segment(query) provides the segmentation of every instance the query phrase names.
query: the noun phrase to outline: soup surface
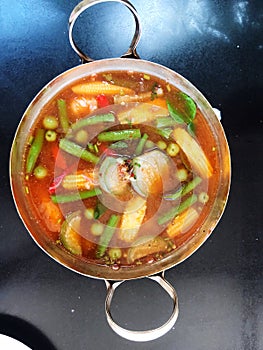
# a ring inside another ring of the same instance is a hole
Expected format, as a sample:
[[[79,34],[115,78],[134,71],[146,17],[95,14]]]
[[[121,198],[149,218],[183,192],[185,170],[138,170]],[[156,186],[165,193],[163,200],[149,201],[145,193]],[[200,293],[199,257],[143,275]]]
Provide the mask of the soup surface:
[[[214,201],[219,179],[218,165],[219,161],[217,148],[211,129],[193,100],[187,95],[168,83],[150,75],[132,71],[111,71],[88,76],[61,90],[41,111],[28,137],[28,141],[24,151],[24,185],[29,204],[45,235],[57,245],[71,254],[90,263],[107,265],[115,269],[126,266],[152,263],[170,254],[193,236],[207,216]]]

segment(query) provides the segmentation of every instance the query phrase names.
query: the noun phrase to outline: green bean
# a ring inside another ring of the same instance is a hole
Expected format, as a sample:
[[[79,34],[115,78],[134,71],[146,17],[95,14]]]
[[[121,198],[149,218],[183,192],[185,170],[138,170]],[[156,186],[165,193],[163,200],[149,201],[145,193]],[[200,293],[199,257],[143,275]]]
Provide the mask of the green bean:
[[[57,100],[58,110],[59,118],[62,129],[64,133],[68,133],[67,132],[69,128],[69,122],[67,114],[66,104],[65,100],[61,99],[59,99]]]
[[[56,204],[61,203],[67,203],[82,200],[99,195],[102,193],[100,189],[96,188],[98,189],[94,189],[85,191],[75,192],[76,193],[63,194],[51,195],[51,198],[52,202]]]
[[[103,205],[100,201],[98,201],[94,211],[94,218],[97,219],[98,219],[106,212],[107,208],[107,207]]]
[[[181,213],[197,201],[197,196],[193,194],[193,195],[189,197],[179,205],[172,208],[162,216],[158,218],[158,224],[161,225],[165,224],[167,222],[172,220],[175,216],[180,214]]]
[[[98,140],[102,142],[105,142],[110,141],[110,142],[123,140],[140,138],[141,136],[140,129],[128,129],[124,130],[112,131],[107,131],[103,132],[98,135]]]
[[[157,129],[157,133],[161,136],[166,139],[169,139],[170,135],[172,131],[172,129],[170,128],[166,128],[162,129]]]
[[[115,120],[115,118],[113,114],[112,113],[108,113],[108,114],[95,115],[84,119],[82,119],[73,124],[72,123],[71,129],[74,130],[80,129],[80,128],[105,122],[114,122]]]
[[[99,157],[96,156],[92,153],[88,151],[82,147],[69,140],[65,138],[60,140],[59,147],[66,152],[72,155],[82,159],[86,161],[91,162],[95,164],[99,161]]]
[[[159,128],[164,128],[168,127],[173,126],[176,124],[175,120],[171,119],[173,118],[167,117],[161,117],[163,118],[158,118],[156,121],[156,127]]]
[[[142,152],[146,142],[148,138],[148,135],[145,133],[142,137],[138,143],[137,147],[136,148],[135,153],[136,155],[140,155]]]
[[[105,228],[100,238],[100,239],[96,254],[97,258],[99,258],[103,257],[113,235],[116,227],[118,225],[119,217],[119,216],[113,214],[109,219]]]
[[[44,136],[45,132],[44,129],[39,129],[36,131],[36,135],[35,138],[34,138],[28,153],[26,165],[26,173],[32,173],[33,170],[39,155],[42,149],[43,144],[44,140]]]
[[[189,193],[190,192],[201,183],[202,179],[199,177],[194,177],[190,182],[183,186],[175,192],[176,193],[164,195],[164,199],[172,200],[176,200],[177,199],[181,196],[183,196]]]
[[[123,141],[121,141],[111,144],[110,148],[113,149],[115,149],[128,148],[128,144],[127,143]]]

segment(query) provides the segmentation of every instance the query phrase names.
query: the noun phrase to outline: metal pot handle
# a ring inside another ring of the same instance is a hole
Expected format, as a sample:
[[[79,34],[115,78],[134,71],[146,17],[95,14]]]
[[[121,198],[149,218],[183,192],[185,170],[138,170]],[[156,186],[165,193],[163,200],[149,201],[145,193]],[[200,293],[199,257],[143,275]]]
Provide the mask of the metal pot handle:
[[[135,33],[133,37],[132,41],[128,49],[121,57],[130,58],[140,58],[136,51],[136,48],[140,39],[141,33],[141,28],[139,16],[136,10],[132,4],[127,0],[83,0],[74,8],[70,15],[69,20],[69,40],[71,45],[73,49],[79,56],[81,58],[83,63],[95,61],[87,55],[78,47],[73,38],[73,29],[75,22],[81,13],[87,9],[92,6],[100,3],[111,2],[116,2],[124,4],[132,13],[134,17],[136,26],[135,29]]]
[[[113,296],[115,291],[118,286],[125,281],[117,281],[117,282],[105,280],[107,288],[107,294],[105,302],[105,310],[108,323],[113,330],[115,332],[122,337],[131,341],[139,342],[143,342],[153,340],[158,338],[162,336],[168,332],[174,325],[178,317],[179,312],[178,303],[177,293],[173,287],[164,277],[164,271],[160,274],[146,277],[156,282],[167,292],[174,302],[173,306],[173,310],[171,315],[167,322],[158,328],[144,331],[134,331],[123,328],[116,323],[113,319],[111,315],[110,308]]]

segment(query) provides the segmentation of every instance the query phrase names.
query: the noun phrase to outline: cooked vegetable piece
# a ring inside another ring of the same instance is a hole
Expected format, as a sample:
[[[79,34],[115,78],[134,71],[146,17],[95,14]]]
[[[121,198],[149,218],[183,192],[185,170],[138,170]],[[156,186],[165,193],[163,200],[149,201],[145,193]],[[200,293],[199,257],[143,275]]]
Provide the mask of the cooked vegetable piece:
[[[106,95],[123,94],[121,95],[127,94],[131,95],[134,94],[134,90],[125,87],[112,84],[105,82],[96,81],[94,82],[93,82],[78,84],[72,87],[72,91],[77,94],[90,95],[95,95],[102,94]]]
[[[48,172],[47,168],[42,165],[38,165],[34,170],[34,176],[38,179],[43,179],[47,176]]]
[[[42,149],[44,140],[44,133],[45,133],[44,129],[37,129],[36,133],[35,138],[34,138],[28,153],[26,165],[26,173],[32,173],[39,155]]]
[[[206,204],[207,203],[209,199],[209,195],[205,192],[201,192],[198,197],[198,201],[203,204]]]
[[[43,199],[42,197],[42,202],[38,205],[38,209],[41,215],[41,217],[44,221],[48,229],[52,232],[59,232],[60,230],[62,218],[62,214],[58,206],[51,201],[48,197],[44,197]]]
[[[73,113],[76,117],[82,116],[86,114],[90,113],[98,108],[98,104],[97,100],[93,97],[91,97],[87,98],[83,96],[77,96],[72,99],[70,103],[70,108]]]
[[[113,214],[109,219],[105,228],[100,238],[100,239],[96,254],[97,258],[101,258],[103,257],[110,242],[117,226],[118,225],[119,217],[119,216]]]
[[[161,136],[166,139],[169,139],[172,132],[172,129],[170,128],[164,128],[162,129],[157,129],[157,133]]]
[[[148,135],[145,133],[139,141],[137,146],[135,152],[136,155],[140,155],[143,151],[144,146],[148,138]]]
[[[87,126],[95,125],[101,123],[107,123],[114,122],[115,120],[114,114],[110,113],[106,113],[108,114],[104,114],[96,115],[86,118],[78,120],[78,121],[71,125],[71,129],[75,131],[75,130],[80,129]]]
[[[46,131],[45,135],[45,139],[49,142],[53,142],[55,141],[57,137],[57,133],[53,130],[50,130]]]
[[[177,179],[181,182],[183,182],[187,181],[188,176],[188,172],[186,168],[180,168],[176,173],[176,175]]]
[[[198,212],[193,208],[191,207],[186,210],[180,214],[175,217],[172,222],[168,225],[167,229],[167,233],[170,238],[173,238],[178,235],[183,233],[188,229],[195,223],[199,216]]]
[[[59,237],[61,242],[65,248],[73,254],[76,255],[81,255],[82,253],[81,241],[81,237],[78,232],[79,232],[80,227],[81,217],[79,210],[67,216],[61,227],[61,229]]]
[[[161,225],[162,225],[173,219],[176,215],[178,215],[188,208],[197,201],[197,197],[194,193],[193,195],[184,200],[184,201],[177,206],[173,207],[158,219],[158,224]]]
[[[125,160],[108,156],[102,163],[100,167],[98,175],[100,187],[106,192],[110,194],[116,195],[120,195],[128,191],[128,186],[127,182],[122,177],[121,166],[125,166]]]
[[[167,147],[166,151],[169,156],[174,157],[178,154],[180,150],[178,145],[174,143],[169,143],[168,147]]]
[[[108,252],[109,258],[110,256],[111,261],[115,261],[121,258],[122,256],[122,250],[119,248],[110,248]]]
[[[128,144],[126,142],[122,141],[118,141],[118,142],[111,144],[110,147],[111,149],[115,149],[128,148]]]
[[[94,218],[97,219],[98,219],[106,212],[107,208],[108,207],[106,207],[99,201],[98,200],[95,208],[94,211]]]
[[[45,116],[43,120],[43,125],[45,129],[49,130],[53,130],[57,128],[58,126],[58,121],[56,117],[54,116]]]
[[[161,237],[159,236],[154,237],[150,236],[144,236],[134,243],[132,247],[128,249],[127,260],[129,264],[133,264],[136,260],[146,257],[146,256],[162,252],[165,252],[168,248],[168,242]]]
[[[199,185],[202,181],[202,180],[200,177],[196,176],[189,182],[180,188],[174,193],[172,194],[168,194],[164,195],[164,199],[173,200],[175,200],[189,193]]]
[[[165,181],[169,174],[169,157],[158,149],[150,151],[134,158],[133,162],[135,179],[132,183],[133,188],[140,196],[147,197],[149,193],[157,193],[162,192],[165,185]]]
[[[64,189],[71,190],[85,190],[83,189],[89,190],[93,188],[94,188],[95,184],[94,175],[94,171],[92,170],[85,169],[75,172],[77,173],[66,175],[62,181],[62,185]]]
[[[126,242],[133,242],[137,235],[144,218],[146,211],[147,206],[146,204],[146,200],[140,197],[141,196],[137,196],[135,197],[129,201],[125,209],[121,218],[120,229],[118,234],[120,239]]]
[[[88,191],[82,191],[74,193],[64,194],[51,195],[51,200],[52,198],[53,203],[67,203],[81,200],[89,198],[94,197],[101,194],[102,193],[100,189],[96,188],[98,189],[86,190]]]
[[[102,223],[98,222],[94,222],[91,226],[91,230],[90,228],[92,235],[97,236],[101,236],[101,233],[102,235],[104,229],[104,225]]]
[[[133,139],[140,138],[141,136],[140,129],[125,129],[127,130],[108,131],[103,132],[98,135],[98,140],[102,142],[107,142],[107,141],[111,142],[116,141]]]
[[[92,220],[94,217],[94,208],[86,208],[84,211],[84,215],[87,220]]]
[[[75,136],[75,139],[78,144],[85,146],[87,145],[89,139],[89,135],[87,131],[82,129],[78,131],[77,132]]]
[[[58,108],[58,112],[60,124],[62,129],[64,133],[68,133],[67,132],[69,128],[69,122],[68,118],[67,111],[66,103],[64,99],[58,99],[57,102]]]
[[[164,117],[156,119],[156,127],[159,128],[165,128],[173,126],[176,124],[175,120],[170,117]]]
[[[180,124],[181,123],[191,124],[193,121],[195,117],[196,113],[196,107],[195,103],[190,96],[182,92],[179,92],[177,96],[179,102],[183,101],[183,106],[182,103],[179,103],[179,107],[176,107],[173,105],[168,101],[167,102],[167,107],[169,111],[170,115],[176,122]]]
[[[149,100],[149,101],[151,100],[152,92],[144,92],[142,93],[141,93],[133,95],[118,95],[114,96],[114,103],[117,104],[132,102],[143,102]],[[161,89],[160,88],[156,94],[156,96],[163,96],[163,90]]]
[[[172,136],[185,154],[194,170],[204,178],[208,178],[212,175],[213,171],[212,167],[204,152],[200,146],[194,138],[187,133],[188,132],[181,128],[177,128],[172,131]]]
[[[133,108],[129,108],[129,109],[119,113],[118,114],[117,116],[121,124],[130,124],[128,123],[136,124],[148,122],[150,122],[160,117],[164,117],[168,115],[168,112],[166,108],[162,108],[149,103],[139,103],[130,106]]]
[[[161,140],[159,140],[156,145],[158,145],[156,146],[162,150],[164,150],[168,147],[167,146],[166,142],[165,142]]]
[[[86,161],[91,162],[96,164],[99,160],[99,158],[95,155],[77,144],[65,138],[63,139],[61,139],[59,145],[60,149],[72,155],[82,159]]]

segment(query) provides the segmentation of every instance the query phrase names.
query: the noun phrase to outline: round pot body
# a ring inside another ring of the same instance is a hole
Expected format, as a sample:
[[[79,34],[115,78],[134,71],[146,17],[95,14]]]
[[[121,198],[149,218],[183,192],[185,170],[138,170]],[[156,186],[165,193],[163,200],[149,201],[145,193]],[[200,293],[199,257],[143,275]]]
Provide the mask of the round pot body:
[[[204,96],[185,78],[173,71],[165,67],[145,60],[126,58],[116,58],[95,61],[75,67],[56,77],[41,90],[28,107],[23,116],[17,130],[12,146],[10,158],[10,179],[13,196],[18,212],[28,231],[37,244],[50,256],[63,265],[81,274],[92,277],[109,280],[124,280],[144,277],[155,274],[170,268],[180,263],[192,254],[204,243],[216,226],[224,210],[229,192],[231,174],[230,169],[230,154],[223,128],[213,109]],[[97,73],[109,71],[123,71],[125,70],[140,72],[159,78],[176,87],[193,99],[205,118],[210,128],[214,138],[219,161],[219,181],[209,213],[195,234],[184,244],[162,259],[151,264],[145,264],[129,267],[125,267],[115,270],[110,267],[88,263],[66,252],[48,238],[42,230],[26,198],[24,186],[23,163],[23,155],[28,136],[28,132],[33,126],[42,108],[60,91],[68,85],[84,77]]]

